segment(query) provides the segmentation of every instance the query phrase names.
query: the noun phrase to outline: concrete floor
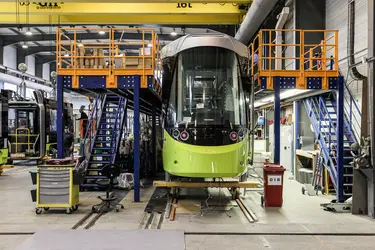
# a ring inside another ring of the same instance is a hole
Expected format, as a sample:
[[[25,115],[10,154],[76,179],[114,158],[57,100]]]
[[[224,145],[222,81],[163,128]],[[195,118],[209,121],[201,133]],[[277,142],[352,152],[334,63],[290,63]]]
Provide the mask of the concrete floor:
[[[243,249],[244,247],[254,249],[374,249],[375,236],[346,236],[340,235],[324,236],[305,235],[318,233],[338,234],[353,233],[375,233],[375,221],[365,217],[355,216],[348,214],[337,214],[324,211],[320,208],[319,203],[329,202],[332,197],[320,196],[311,197],[302,195],[301,190],[302,185],[292,180],[288,180],[288,174],[284,184],[284,207],[279,209],[265,209],[260,206],[260,194],[256,192],[250,192],[243,198],[248,207],[259,217],[259,223],[249,223],[242,214],[239,208],[235,207],[226,212],[215,210],[204,216],[184,214],[177,214],[174,222],[163,220],[162,229],[183,229],[187,233],[185,237],[186,249],[192,250],[199,249]],[[33,232],[43,229],[69,229],[76,223],[90,210],[92,205],[97,203],[96,197],[99,193],[81,193],[81,205],[79,210],[69,215],[59,211],[36,215],[29,191],[32,187],[29,172],[33,167],[17,167],[6,171],[4,176],[0,176],[0,193],[2,208],[2,215],[0,219],[0,250],[14,249],[31,235],[4,235],[8,233],[22,233]],[[153,187],[147,189],[143,189],[141,195],[142,203],[133,203],[133,192],[129,193],[122,202],[126,208],[119,213],[108,213],[99,219],[92,229],[137,229],[145,207],[153,192]],[[221,233],[219,235],[206,235],[213,232]],[[291,235],[274,235],[279,233]],[[238,235],[245,232],[249,235]],[[304,235],[294,235],[296,232]]]

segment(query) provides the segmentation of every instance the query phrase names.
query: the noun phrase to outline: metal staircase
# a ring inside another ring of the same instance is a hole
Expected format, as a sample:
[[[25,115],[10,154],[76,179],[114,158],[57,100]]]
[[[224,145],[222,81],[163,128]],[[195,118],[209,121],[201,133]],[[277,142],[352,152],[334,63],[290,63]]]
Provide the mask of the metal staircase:
[[[337,120],[337,97],[335,92],[331,92],[321,95],[305,99],[304,103],[314,130],[315,135],[319,143],[324,161],[324,165],[328,171],[337,195],[339,194],[343,194],[345,200],[346,199],[352,196],[353,179],[353,168],[351,164],[353,157],[351,153],[350,145],[358,140],[354,134],[353,108],[356,108],[355,112],[360,112],[356,104],[351,102],[355,101],[350,94],[350,91],[347,89],[350,98],[349,101],[349,109],[346,101],[344,109],[345,110],[344,119],[344,147],[343,166],[338,166],[337,162],[338,162],[336,150],[337,146],[337,131],[338,127]],[[339,186],[339,174],[342,172],[343,184]]]
[[[114,95],[102,94],[96,100],[90,119],[84,142],[87,148],[85,156],[88,163],[87,174],[85,183],[81,186],[86,187],[98,187],[96,181],[99,179],[106,179],[106,177],[101,175],[101,171],[104,165],[110,164],[114,164],[116,161],[124,126],[126,118],[127,103],[127,99]]]

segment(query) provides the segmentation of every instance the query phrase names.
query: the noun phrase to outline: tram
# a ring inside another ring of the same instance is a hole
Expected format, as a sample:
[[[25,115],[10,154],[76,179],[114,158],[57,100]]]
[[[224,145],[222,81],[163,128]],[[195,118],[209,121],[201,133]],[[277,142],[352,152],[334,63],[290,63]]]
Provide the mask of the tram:
[[[249,149],[249,134],[248,123],[249,117],[248,100],[244,97],[250,94],[244,90],[250,90],[248,76],[245,68],[248,64],[248,48],[234,38],[224,34],[206,34],[202,35],[188,35],[174,41],[163,48],[161,54],[163,69],[162,79],[163,93],[163,123],[164,127],[163,160],[164,170],[172,176],[206,178],[231,177],[239,176],[246,172]]]
[[[57,122],[63,122],[66,129],[72,131],[73,125],[73,108],[72,104],[64,103],[64,116],[62,121],[57,121],[56,102],[54,99],[45,98],[43,91],[38,90],[33,92],[34,96],[33,100],[21,97],[14,92],[8,92],[7,96],[8,108],[8,147],[11,161],[16,160],[38,160],[45,156],[53,153],[57,148]]]

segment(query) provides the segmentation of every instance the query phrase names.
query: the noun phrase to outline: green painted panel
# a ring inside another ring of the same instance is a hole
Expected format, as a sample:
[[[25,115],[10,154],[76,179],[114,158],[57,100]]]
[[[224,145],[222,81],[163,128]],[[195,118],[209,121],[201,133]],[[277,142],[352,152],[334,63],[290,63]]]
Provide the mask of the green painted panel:
[[[197,146],[179,142],[174,139],[164,130],[163,159],[164,170],[176,176],[191,177],[203,177],[207,178],[218,177],[234,177],[243,174],[246,170],[247,166],[248,146],[248,136],[245,136],[246,139],[241,142],[235,144],[222,146]]]
[[[6,148],[4,149],[0,149],[0,165],[3,165],[7,163],[8,161],[8,149]]]

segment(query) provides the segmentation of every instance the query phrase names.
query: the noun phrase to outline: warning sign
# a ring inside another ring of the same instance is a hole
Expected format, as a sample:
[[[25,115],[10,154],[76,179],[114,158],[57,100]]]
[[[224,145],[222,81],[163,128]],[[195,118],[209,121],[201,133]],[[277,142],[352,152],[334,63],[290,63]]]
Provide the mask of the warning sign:
[[[280,175],[268,175],[268,185],[271,186],[278,186],[282,185],[282,176]]]

